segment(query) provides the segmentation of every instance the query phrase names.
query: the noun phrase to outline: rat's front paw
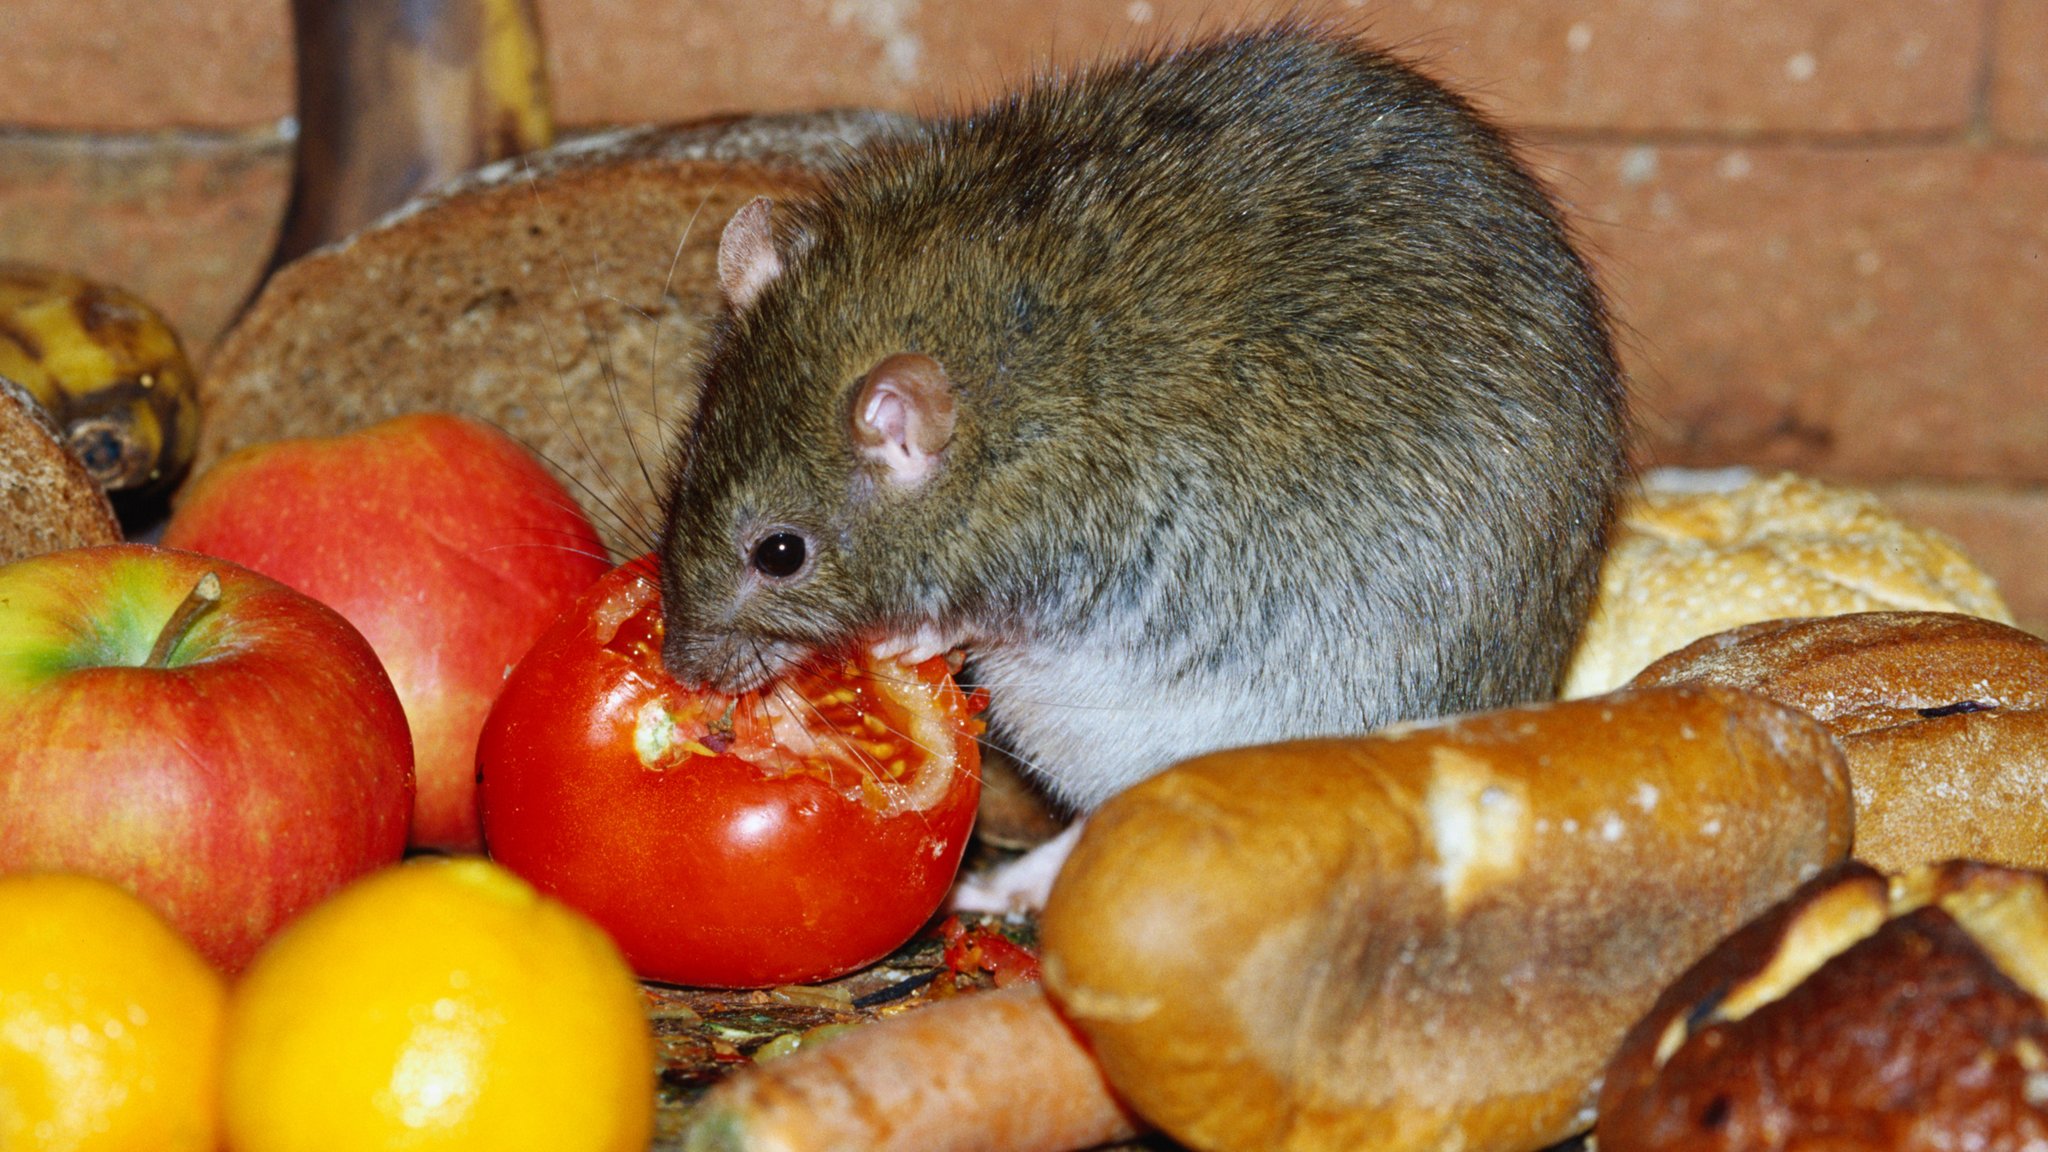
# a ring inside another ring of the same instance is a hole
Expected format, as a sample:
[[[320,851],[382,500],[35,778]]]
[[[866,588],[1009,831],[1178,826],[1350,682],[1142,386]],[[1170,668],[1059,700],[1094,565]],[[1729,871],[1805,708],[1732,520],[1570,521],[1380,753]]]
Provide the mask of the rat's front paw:
[[[960,631],[942,631],[938,625],[924,622],[911,632],[881,636],[868,645],[869,652],[877,660],[900,660],[907,664],[916,665],[939,655],[948,655],[957,670],[957,651],[968,642],[968,637]]]
[[[979,874],[961,877],[955,884],[948,901],[951,910],[1017,916],[1036,912],[1044,907],[1054,881],[1079,838],[1084,822],[1077,821],[1051,840],[1037,846],[1018,858]]]

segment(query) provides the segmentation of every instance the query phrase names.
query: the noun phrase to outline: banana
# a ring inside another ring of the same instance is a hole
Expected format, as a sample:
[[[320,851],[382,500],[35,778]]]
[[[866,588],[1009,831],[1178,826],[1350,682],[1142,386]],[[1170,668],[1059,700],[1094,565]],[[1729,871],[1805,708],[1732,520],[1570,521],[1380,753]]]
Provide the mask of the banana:
[[[190,463],[196,447],[199,421],[195,375],[175,332],[153,308],[130,293],[63,271],[0,261],[0,374],[22,385],[59,423],[69,445],[101,485],[111,491],[156,488],[176,480]]]
[[[555,136],[542,42],[533,0],[483,0],[481,7],[482,32],[476,50],[478,57],[478,122],[488,135],[482,144],[483,160],[497,160],[549,147]]]

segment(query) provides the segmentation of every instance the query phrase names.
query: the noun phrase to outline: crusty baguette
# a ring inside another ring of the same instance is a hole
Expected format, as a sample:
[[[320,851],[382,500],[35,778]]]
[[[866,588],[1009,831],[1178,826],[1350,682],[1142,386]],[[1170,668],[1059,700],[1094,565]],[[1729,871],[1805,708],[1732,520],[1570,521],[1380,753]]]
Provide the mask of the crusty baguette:
[[[1960,856],[2036,869],[2048,864],[2048,640],[1995,621],[1952,613],[1879,612],[1761,622],[1706,637],[1653,663],[1635,679],[1636,686],[1710,681],[1756,692],[1812,713],[1834,733],[1846,752],[1855,798],[1855,856],[1890,872]]]
[[[115,543],[122,538],[120,525],[105,493],[65,443],[59,427],[26,389],[0,376],[0,564],[66,548]]]
[[[1183,763],[1115,798],[1094,815],[1041,920],[1045,982],[1056,1003],[1092,1045],[1113,1087],[1146,1119],[1196,1150],[1536,1149],[1588,1126],[1597,1076],[1617,1041],[1669,981],[1721,937],[1846,853],[1851,825],[1841,753],[1817,721],[1757,695],[1693,685],[1486,714],[1359,738],[1309,741],[1217,753]]]
[[[410,411],[449,410],[497,424],[557,467],[618,554],[636,554],[652,545],[655,493],[676,421],[694,404],[696,361],[719,310],[714,246],[728,216],[755,195],[794,197],[812,190],[835,154],[880,134],[906,130],[907,120],[882,114],[848,113],[753,118],[627,131],[567,143],[523,159],[504,162],[436,191],[341,244],[319,250],[280,270],[213,354],[202,385],[203,430],[197,468],[241,446],[282,437],[334,435]]]
[[[1565,678],[1565,697],[1590,696],[1623,685],[1650,662],[1703,636],[1759,620],[1885,610],[1950,611],[2013,622],[1991,579],[1948,537],[1899,520],[1868,492],[1789,474],[1758,476],[1739,470],[1704,473],[1672,470],[1649,474],[1642,493],[1624,508],[1603,566],[1595,605]]]

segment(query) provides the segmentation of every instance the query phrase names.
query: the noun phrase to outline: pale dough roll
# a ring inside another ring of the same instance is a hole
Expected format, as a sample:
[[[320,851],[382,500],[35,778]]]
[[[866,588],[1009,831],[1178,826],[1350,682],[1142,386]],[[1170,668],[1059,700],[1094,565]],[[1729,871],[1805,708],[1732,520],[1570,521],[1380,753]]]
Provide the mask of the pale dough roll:
[[[1624,509],[1603,571],[1596,603],[1564,682],[1566,699],[1595,695],[1625,683],[1655,659],[1706,635],[1761,620],[1887,610],[1951,611],[2011,624],[2013,618],[1991,580],[1948,537],[1898,520],[1871,494],[1786,473],[1762,478],[1741,470],[1707,472],[1670,470],[1648,475],[1641,494]]]

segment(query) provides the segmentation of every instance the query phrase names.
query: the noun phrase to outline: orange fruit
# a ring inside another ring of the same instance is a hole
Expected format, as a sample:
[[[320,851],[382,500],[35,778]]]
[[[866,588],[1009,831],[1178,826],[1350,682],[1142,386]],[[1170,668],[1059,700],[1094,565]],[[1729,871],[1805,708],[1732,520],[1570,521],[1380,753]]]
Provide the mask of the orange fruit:
[[[222,1111],[228,1145],[237,1152],[404,1149],[414,1152],[643,1152],[651,1137],[655,1067],[651,1035],[636,981],[610,939],[579,913],[543,895],[499,865],[478,857],[422,858],[370,874],[308,911],[273,938],[246,969],[229,998]]]
[[[46,1152],[111,1152],[125,1150],[212,1152],[218,1130],[216,1097],[226,980],[191,945],[140,899],[108,881],[53,871],[0,877],[0,1149]]]

